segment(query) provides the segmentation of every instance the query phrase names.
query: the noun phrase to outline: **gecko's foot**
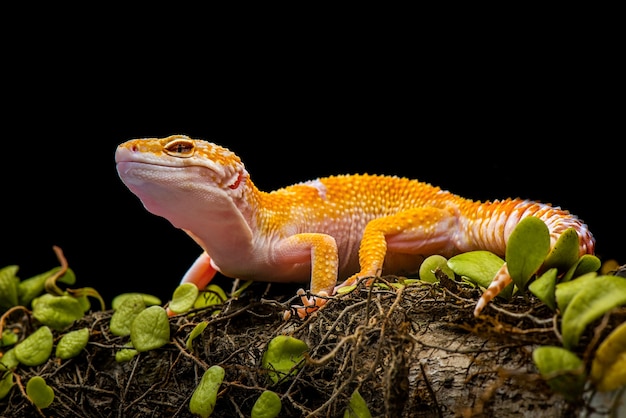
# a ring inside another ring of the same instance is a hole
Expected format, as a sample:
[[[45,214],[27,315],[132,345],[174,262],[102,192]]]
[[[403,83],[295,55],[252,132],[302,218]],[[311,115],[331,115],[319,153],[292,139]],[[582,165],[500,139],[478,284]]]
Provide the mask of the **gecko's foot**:
[[[327,292],[323,291],[319,292],[317,295],[311,296],[307,296],[307,292],[303,289],[299,289],[296,294],[301,297],[302,305],[294,305],[288,310],[284,311],[283,318],[286,320],[290,319],[295,313],[300,319],[305,319],[312,315],[327,303],[329,296]]]

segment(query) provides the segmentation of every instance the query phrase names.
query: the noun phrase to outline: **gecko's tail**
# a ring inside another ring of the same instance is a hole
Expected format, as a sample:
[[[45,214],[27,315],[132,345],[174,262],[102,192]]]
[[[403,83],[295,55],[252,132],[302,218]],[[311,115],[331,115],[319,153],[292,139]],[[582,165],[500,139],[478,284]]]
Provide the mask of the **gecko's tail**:
[[[544,221],[549,230],[551,243],[551,248],[553,248],[557,240],[567,229],[572,228],[576,231],[579,237],[579,255],[590,254],[595,254],[595,239],[588,227],[582,220],[568,211],[564,210],[559,207],[554,207],[549,205],[531,201],[523,201],[516,206],[517,220],[513,219],[516,225],[522,219],[528,216],[534,216]]]
[[[562,208],[527,200],[516,203],[511,209],[506,219],[505,234],[507,240],[511,232],[518,223],[524,218],[531,216],[538,218],[545,222],[550,234],[550,247],[553,248],[558,239],[564,232],[570,228],[574,229],[578,235],[579,239],[579,255],[590,254],[594,254],[595,250],[595,239],[586,224],[580,219]],[[493,300],[504,288],[512,282],[508,269],[507,263],[505,262],[481,297],[475,307],[474,316],[478,316],[491,300]],[[507,201],[506,204],[514,203],[514,201]]]

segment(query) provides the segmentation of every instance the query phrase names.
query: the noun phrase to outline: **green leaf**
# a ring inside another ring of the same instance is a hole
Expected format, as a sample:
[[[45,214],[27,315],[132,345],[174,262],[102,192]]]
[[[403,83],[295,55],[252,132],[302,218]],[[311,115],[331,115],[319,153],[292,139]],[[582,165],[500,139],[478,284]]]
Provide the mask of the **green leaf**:
[[[549,231],[544,221],[535,217],[530,216],[521,220],[513,230],[507,242],[505,259],[507,263],[508,270],[514,284],[521,290],[525,290],[528,282],[532,276],[536,273],[543,263],[550,250],[550,240]]]
[[[62,330],[69,326],[77,320],[84,316],[84,312],[80,302],[76,298],[69,296],[57,296],[47,293],[32,300],[33,313],[33,317],[43,324],[48,326],[55,330]]]
[[[129,361],[140,352],[133,348],[124,348],[119,350],[115,353],[115,358],[116,362],[120,363]]]
[[[254,404],[251,411],[251,418],[273,418],[278,417],[282,408],[282,404],[279,396],[274,392],[269,390],[265,390],[257,399]]]
[[[336,294],[339,295],[346,294],[351,292],[357,288],[357,285],[353,285],[349,286],[340,287],[336,290]]]
[[[40,295],[44,292],[46,279],[61,269],[61,267],[56,267],[48,271],[34,276],[20,282],[18,288],[19,303],[23,306],[29,306],[34,298]]]
[[[563,345],[567,348],[572,348],[578,344],[579,338],[588,324],[597,319],[610,310],[616,307],[621,306],[626,304],[626,278],[609,275],[598,276],[596,282],[580,291],[575,295],[565,310],[563,314],[561,326],[562,330]]]
[[[600,268],[602,264],[599,258],[594,255],[589,254],[585,254],[581,256],[576,266],[575,272],[573,277],[578,277],[578,276],[586,274],[590,272],[597,272]]]
[[[568,305],[576,294],[587,287],[597,284],[598,276],[595,272],[592,272],[579,277],[574,280],[559,283],[556,285],[555,294],[556,300],[559,310],[563,313]]]
[[[13,373],[9,371],[9,372],[4,373],[0,373],[0,400],[4,398],[7,395],[14,384],[13,377]]]
[[[68,359],[77,356],[87,345],[89,338],[89,328],[83,328],[78,330],[72,331],[67,333],[62,336],[57,345],[55,355],[61,359]]]
[[[1,338],[0,339],[0,347],[5,347],[13,345],[17,343],[19,339],[18,335],[16,334],[12,331],[8,329],[5,329],[2,334]]]
[[[148,294],[136,292],[131,292],[127,293],[123,293],[113,298],[112,303],[112,309],[115,310],[119,308],[119,307],[126,298],[133,297],[137,295],[141,296],[146,307],[154,305],[161,305],[161,301],[158,297]]]
[[[76,278],[75,274],[71,268],[67,268],[67,270],[56,280],[59,282],[63,283],[67,285],[72,286],[76,283]]]
[[[553,311],[556,309],[555,292],[558,271],[557,268],[550,268],[534,281],[529,284],[528,289]]]
[[[343,418],[372,418],[371,412],[370,412],[364,399],[356,389],[352,394],[350,398],[349,404],[344,413]]]
[[[15,356],[20,363],[29,366],[37,366],[43,364],[50,356],[52,352],[53,342],[53,336],[50,328],[46,326],[42,326],[35,331],[21,342],[15,346]]]
[[[626,322],[620,325],[611,332],[602,342],[599,346],[592,361],[591,372],[591,379],[599,391],[612,391],[626,385]]]
[[[488,251],[480,250],[458,254],[449,259],[447,264],[457,275],[465,277],[471,282],[483,288],[488,288],[497,273],[505,262],[502,258]],[[510,298],[513,292],[513,284],[509,284],[498,296],[506,299]]]
[[[574,400],[580,396],[585,385],[586,377],[583,361],[573,353],[561,347],[553,346],[542,346],[537,348],[533,352],[533,360],[543,378],[547,381],[548,385],[555,391],[561,393],[567,400]]]
[[[190,310],[193,306],[197,298],[199,293],[199,289],[195,284],[191,283],[183,283],[176,288],[173,294],[172,300],[169,304],[169,309],[173,312],[177,314],[186,312]]]
[[[139,294],[129,294],[123,298],[112,315],[110,322],[110,329],[111,333],[117,336],[125,336],[130,334],[131,325],[139,313],[146,309],[143,297]]]
[[[166,310],[159,306],[150,306],[139,313],[132,323],[131,328],[130,335],[132,343],[135,349],[142,352],[158,348],[168,343],[170,338],[170,332],[168,316]]]
[[[203,375],[199,384],[194,391],[189,403],[189,408],[192,413],[201,417],[202,418],[207,418],[213,413],[217,400],[217,396],[219,388],[223,381],[225,375],[225,371],[220,365],[215,365],[207,369]]]
[[[206,289],[200,292],[194,303],[193,307],[198,309],[210,306],[223,304],[228,298],[226,294],[222,288],[215,284],[209,284]]]
[[[0,309],[5,308],[7,309],[12,307],[18,305],[18,289],[19,279],[16,275],[19,267],[16,265],[10,265],[0,269]]]
[[[41,376],[35,376],[30,378],[26,386],[26,392],[28,397],[31,401],[37,408],[42,409],[46,408],[53,402],[54,398],[54,392],[52,388],[46,384],[46,382]]]
[[[78,301],[80,306],[84,313],[88,312],[91,308],[91,302],[90,302],[88,297],[84,295],[80,295],[74,294],[73,297]]]
[[[580,244],[579,236],[574,228],[568,228],[560,235],[552,249],[545,260],[543,265],[543,269],[556,268],[560,271],[565,271],[575,264],[576,264],[579,258]]]
[[[561,280],[561,282],[565,282],[570,280],[573,278],[581,276],[591,272],[596,272],[601,266],[601,262],[599,258],[593,255],[585,254],[579,258],[578,262],[571,266],[564,276]]]
[[[424,260],[420,266],[419,271],[419,276],[421,280],[428,282],[435,283],[440,280],[435,276],[435,271],[440,270],[448,276],[449,278],[454,280],[455,275],[453,270],[448,266],[448,260],[444,257],[440,255],[431,255]]]
[[[269,371],[268,375],[272,382],[276,383],[287,377],[295,374],[301,366],[302,362],[304,358],[303,354],[308,350],[307,344],[303,341],[293,337],[284,335],[280,335],[273,338],[269,343],[267,348],[262,357],[262,366]]]
[[[467,277],[471,281],[484,288],[488,287],[495,275],[504,263],[503,259],[488,251],[479,250],[459,254],[449,259],[447,264],[456,274]]]
[[[82,287],[84,288],[73,289],[69,289],[65,292],[76,298],[79,302],[84,312],[90,311],[91,307],[91,303],[88,297],[92,297],[96,299],[100,302],[100,306],[102,310],[105,310],[105,303],[102,297],[97,290],[91,287]]]
[[[204,330],[208,324],[208,322],[206,321],[202,321],[194,327],[194,328],[191,332],[186,342],[186,347],[189,351],[193,351],[193,340],[199,336]]]
[[[3,353],[5,354],[0,358],[0,371],[6,370],[10,370],[14,369],[19,365],[19,361],[15,354],[15,347],[10,349]]]

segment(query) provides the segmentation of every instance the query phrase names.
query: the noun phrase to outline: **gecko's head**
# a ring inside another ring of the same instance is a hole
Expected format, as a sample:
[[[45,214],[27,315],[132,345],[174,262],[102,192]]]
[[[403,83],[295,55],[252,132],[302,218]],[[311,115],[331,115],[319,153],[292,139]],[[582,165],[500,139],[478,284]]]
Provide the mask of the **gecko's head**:
[[[155,138],[133,139],[118,145],[115,157],[118,174],[126,186],[139,197],[149,211],[172,220],[172,214],[192,205],[195,200],[211,203],[217,207],[242,195],[244,186],[248,179],[248,174],[239,157],[228,149],[206,141],[193,139],[183,135],[174,135],[163,138]]]
[[[130,140],[119,145],[116,151],[115,158],[118,172],[124,182],[132,179],[150,181],[162,181],[167,180],[167,169],[189,169],[188,172],[198,171],[203,179],[211,182],[220,187],[234,189],[244,180],[243,176],[247,176],[244,166],[239,157],[228,149],[207,141],[192,139],[183,135],[173,135],[163,138],[147,138]],[[149,177],[150,173],[159,174],[155,179]]]
[[[239,174],[245,168],[238,156],[229,150],[216,144],[201,140],[196,140],[183,135],[173,135],[163,138],[147,138],[130,140],[121,144],[117,148],[115,158],[118,168],[123,167],[125,163],[140,163],[168,167],[204,167],[210,170],[212,179],[218,184],[230,185],[236,181]]]

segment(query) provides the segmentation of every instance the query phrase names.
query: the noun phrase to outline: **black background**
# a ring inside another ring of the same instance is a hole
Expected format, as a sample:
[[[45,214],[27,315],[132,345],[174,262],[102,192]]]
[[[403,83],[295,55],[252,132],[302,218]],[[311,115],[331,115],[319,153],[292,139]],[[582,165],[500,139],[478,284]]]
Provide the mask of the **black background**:
[[[113,156],[117,145],[130,138],[185,134],[219,143],[240,155],[258,188],[266,190],[329,174],[364,172],[408,176],[428,182],[469,198],[483,200],[511,197],[529,198],[564,207],[585,220],[597,239],[597,253],[602,259],[613,258],[625,263],[626,215],[622,204],[624,179],[622,94],[616,91],[616,65],[608,55],[577,47],[553,56],[553,51],[506,54],[490,47],[480,53],[470,45],[432,55],[420,50],[390,52],[383,48],[314,59],[306,53],[252,54],[235,63],[212,57],[190,62],[189,57],[122,57],[92,53],[86,58],[53,45],[44,46],[45,57],[31,51],[27,61],[16,60],[5,84],[4,136],[1,142],[1,197],[0,266],[18,264],[23,280],[58,265],[51,246],[60,245],[81,286],[94,286],[108,300],[125,291],[142,291],[167,299],[199,252],[194,242],[163,219],[148,213],[118,179]]]

